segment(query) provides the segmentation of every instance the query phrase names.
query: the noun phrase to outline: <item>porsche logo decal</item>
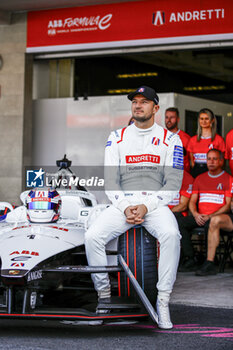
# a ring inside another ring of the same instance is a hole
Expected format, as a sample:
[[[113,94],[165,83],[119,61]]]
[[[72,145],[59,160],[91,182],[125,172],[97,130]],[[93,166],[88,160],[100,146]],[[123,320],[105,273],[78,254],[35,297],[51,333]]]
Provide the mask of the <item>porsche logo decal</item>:
[[[20,270],[9,270],[9,275],[18,275],[20,272]]]

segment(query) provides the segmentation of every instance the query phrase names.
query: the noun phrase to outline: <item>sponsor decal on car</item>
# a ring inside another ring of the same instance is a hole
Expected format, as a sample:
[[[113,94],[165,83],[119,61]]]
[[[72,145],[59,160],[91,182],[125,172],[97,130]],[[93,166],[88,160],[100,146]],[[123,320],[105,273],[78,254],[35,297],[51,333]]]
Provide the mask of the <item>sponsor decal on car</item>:
[[[18,256],[16,257],[11,259],[11,261],[28,261],[26,260],[31,259],[31,256]]]
[[[21,252],[17,251],[14,251],[8,255],[18,255],[22,254],[34,256],[39,256],[39,252],[31,251],[31,252],[28,250],[22,250]]]
[[[89,215],[89,211],[87,210],[83,210],[80,212],[80,216],[88,216]]]
[[[20,270],[9,270],[9,275],[18,275],[20,272]]]
[[[31,227],[31,225],[23,225],[25,226],[21,226],[13,228],[12,230],[15,230],[25,228]]]
[[[25,264],[21,262],[17,263],[15,262],[11,264],[11,267],[24,267]]]
[[[56,226],[50,226],[51,228],[59,230],[68,232],[69,230],[65,228]]]
[[[35,280],[42,279],[42,274],[43,276],[42,270],[37,270],[35,271],[29,272],[28,276],[27,277],[27,281],[29,282]]]

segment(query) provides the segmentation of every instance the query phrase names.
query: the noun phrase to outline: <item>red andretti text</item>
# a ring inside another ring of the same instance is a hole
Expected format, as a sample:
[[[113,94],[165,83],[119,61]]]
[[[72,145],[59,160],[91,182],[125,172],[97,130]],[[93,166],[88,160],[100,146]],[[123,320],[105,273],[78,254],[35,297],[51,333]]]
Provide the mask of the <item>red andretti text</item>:
[[[140,155],[127,155],[126,158],[126,163],[129,164],[145,162],[147,162],[159,164],[160,162],[160,156],[158,155],[147,154],[144,154]]]

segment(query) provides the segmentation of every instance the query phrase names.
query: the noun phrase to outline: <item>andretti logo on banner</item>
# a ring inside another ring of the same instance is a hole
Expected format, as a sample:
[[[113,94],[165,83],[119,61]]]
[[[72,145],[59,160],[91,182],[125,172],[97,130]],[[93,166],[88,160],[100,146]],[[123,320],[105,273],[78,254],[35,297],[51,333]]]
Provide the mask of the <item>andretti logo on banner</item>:
[[[224,8],[214,8],[216,9],[197,10],[191,11],[173,12],[169,13],[168,18],[168,23],[176,23],[183,22],[198,21],[217,20],[221,20],[225,18],[225,12]],[[155,26],[160,26],[164,24],[165,24],[165,12],[163,11],[155,11],[157,12],[153,13],[152,20],[152,24]]]
[[[157,11],[156,13],[153,13],[153,16],[152,21],[153,25],[157,26],[162,25],[165,23],[165,12],[161,11]]]

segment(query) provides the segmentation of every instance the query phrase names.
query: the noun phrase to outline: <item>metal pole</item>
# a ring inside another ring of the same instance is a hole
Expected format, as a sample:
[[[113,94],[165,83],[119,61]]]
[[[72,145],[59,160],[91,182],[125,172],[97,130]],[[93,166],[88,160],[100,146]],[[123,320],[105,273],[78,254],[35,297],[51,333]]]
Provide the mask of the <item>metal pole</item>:
[[[8,314],[11,314],[12,310],[12,287],[9,287],[7,291],[7,310]]]
[[[24,290],[23,305],[22,310],[22,314],[25,314],[26,310],[27,301],[28,295],[28,290],[26,289]]]
[[[135,278],[133,274],[129,268],[123,257],[119,254],[118,256],[119,262],[129,279],[133,286],[137,294],[141,300],[145,308],[148,312],[153,322],[158,324],[158,316],[150,302],[138,282]]]

